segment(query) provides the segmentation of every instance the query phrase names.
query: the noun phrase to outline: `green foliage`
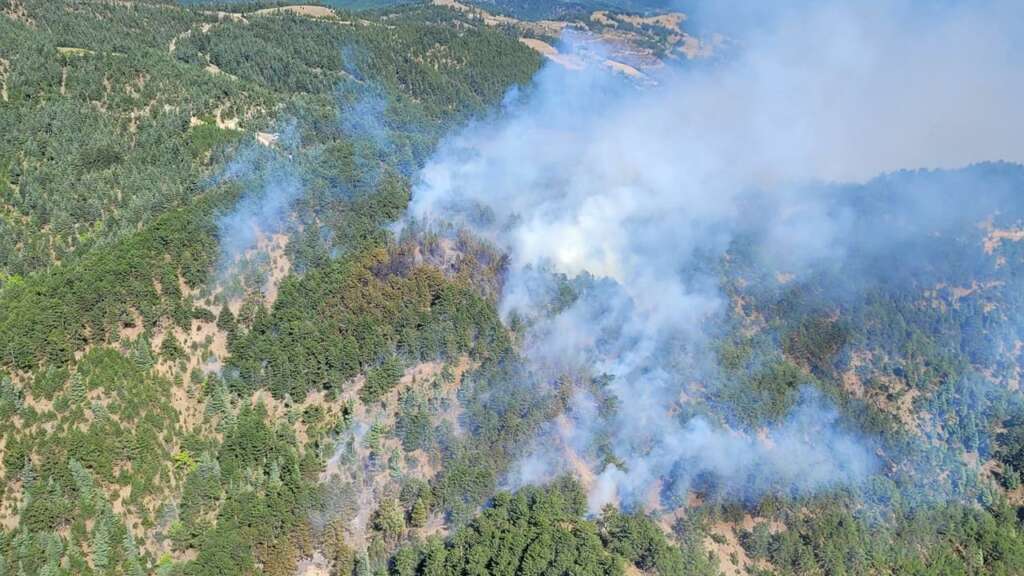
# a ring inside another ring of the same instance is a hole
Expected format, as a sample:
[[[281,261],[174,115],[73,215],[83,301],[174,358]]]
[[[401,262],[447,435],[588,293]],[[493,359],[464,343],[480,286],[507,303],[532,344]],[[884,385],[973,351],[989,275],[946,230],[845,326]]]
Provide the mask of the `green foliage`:
[[[796,365],[784,360],[775,360],[741,379],[738,383],[725,387],[721,393],[724,400],[730,403],[744,421],[751,424],[759,424],[776,422],[783,418],[797,401],[801,384],[808,382],[808,378]]]
[[[402,396],[400,403],[400,409],[396,423],[396,431],[404,449],[408,452],[420,449],[428,449],[432,446],[434,439],[432,412],[428,404],[417,391],[411,390]]]
[[[608,506],[602,513],[598,525],[606,547],[609,551],[622,557],[646,573],[669,574],[705,574],[711,576],[717,572],[699,548],[688,550],[688,554],[669,543],[661,529],[643,514],[626,514]]]
[[[173,38],[205,20],[192,13],[144,3],[130,10],[99,2],[77,2],[72,10],[45,0],[28,0],[17,4],[26,11],[27,19],[9,18],[0,21],[0,58],[7,63],[4,84],[8,93],[0,113],[0,174],[4,175],[0,199],[0,244],[11,249],[0,250],[0,279],[10,274],[25,276],[60,263],[72,262],[174,208],[186,205],[195,193],[194,184],[201,178],[206,159],[195,157],[197,141],[189,127],[191,118],[211,114],[220,106],[226,114],[268,104],[268,95],[260,88],[176,62],[166,49]],[[206,137],[197,144],[207,151],[228,141]]]
[[[799,364],[818,374],[827,373],[831,370],[834,358],[843,347],[846,341],[848,331],[840,323],[819,317],[814,317],[804,321],[784,339],[784,351],[787,356]]]
[[[388,255],[380,249],[359,258],[341,258],[298,279],[287,279],[271,313],[232,345],[232,364],[239,369],[240,380],[235,385],[266,386],[278,397],[303,398],[309,390],[340,390],[345,381],[370,368],[362,398],[371,402],[394,386],[401,371],[395,353],[413,361],[453,356],[463,351],[480,357],[507,344],[505,333],[492,307],[469,288],[447,281],[440,272],[423,266],[400,276],[390,271]]]
[[[420,495],[415,501],[415,502],[410,513],[409,524],[415,528],[421,528],[426,526],[428,520],[429,510],[429,501],[426,495]]]
[[[160,354],[163,358],[173,362],[184,358],[186,354],[173,331],[168,331],[162,341],[160,348]]]
[[[467,526],[454,534],[445,545],[430,541],[413,552],[409,548],[398,553],[392,567],[392,574],[450,575],[463,574],[522,575],[559,574],[564,575],[623,574],[623,559],[606,548],[595,524],[582,518],[585,508],[585,497],[574,483],[564,483],[549,489],[525,489],[513,495],[501,492],[494,498],[493,506],[485,510]]]
[[[372,520],[374,529],[380,532],[390,539],[397,539],[405,529],[405,523],[404,512],[394,499],[384,499],[380,504],[375,512]]]
[[[6,287],[0,294],[0,362],[26,370],[45,362],[61,365],[69,361],[75,351],[90,343],[102,342],[114,338],[120,325],[128,319],[133,309],[139,311],[148,327],[154,325],[157,319],[179,300],[177,279],[179,274],[190,287],[204,282],[217,248],[211,218],[202,215],[211,209],[210,202],[202,202],[190,208],[173,211],[160,218],[142,231],[51,272],[29,278],[23,284]],[[175,279],[170,283],[160,281],[168,278]]]
[[[1024,567],[1024,550],[1013,511],[1004,504],[987,511],[955,504],[943,504],[915,511],[895,510],[896,522],[871,526],[834,501],[823,501],[794,520],[786,531],[772,533],[763,525],[741,535],[741,542],[751,557],[770,561],[781,574],[802,574],[814,569],[829,574],[893,573],[936,574],[1015,574]]]
[[[398,384],[403,372],[401,363],[399,359],[395,357],[391,357],[386,360],[379,366],[373,368],[367,371],[366,380],[360,391],[360,397],[364,403],[372,403],[387,393]]]
[[[479,360],[509,344],[491,303],[467,282],[455,282],[429,267],[411,267],[382,248],[390,237],[384,227],[402,214],[410,196],[406,176],[429,155],[433,145],[449,126],[498,102],[512,82],[527,82],[541,58],[502,31],[440,23],[431,9],[417,9],[355,26],[290,16],[252,18],[246,24],[147,0],[125,5],[86,1],[67,5],[28,0],[17,5],[28,17],[0,18],[0,74],[7,92],[0,116],[0,224],[0,267],[0,367],[27,378],[0,380],[5,487],[17,478],[27,496],[16,531],[0,533],[0,565],[5,573],[139,573],[152,563],[107,500],[110,494],[131,494],[118,504],[141,521],[132,530],[169,537],[188,562],[159,561],[160,574],[294,573],[299,548],[306,552],[324,446],[353,410],[348,404],[335,424],[316,406],[299,413],[311,446],[300,446],[291,422],[269,423],[265,409],[231,394],[268,387],[282,400],[321,388],[337,393],[346,380],[367,372],[366,401],[378,399],[395,386],[404,363],[469,354]],[[265,114],[294,118],[302,148],[288,150],[305,175],[305,194],[293,208],[303,232],[294,234],[288,255],[303,277],[286,279],[274,310],[263,310],[258,294],[250,294],[239,320],[223,305],[217,317],[191,299],[207,288],[218,255],[217,218],[245,191],[239,186],[209,185],[234,149],[251,145],[253,129],[273,131]],[[184,348],[173,331],[213,320],[227,334],[231,353],[224,379],[197,371],[177,374],[179,361],[200,351]],[[403,536],[407,513],[421,527],[430,510],[429,490],[401,507],[382,508],[381,525],[392,540]],[[207,408],[199,423],[173,409],[172,384],[196,399],[185,384],[200,389]],[[370,566],[344,543],[334,546],[339,567]],[[162,333],[161,370],[171,369],[177,384],[155,375],[154,335]],[[370,75],[371,83],[352,80],[353,73]],[[388,553],[374,552],[374,566]],[[179,417],[194,429],[179,430]]]
[[[233,143],[240,139],[242,133],[236,130],[221,128],[214,123],[204,122],[189,128],[188,134],[188,146],[193,157],[205,162],[209,157],[212,150]]]
[[[288,14],[273,17],[253,18],[245,23],[226,21],[209,34],[193,34],[177,43],[176,56],[187,62],[201,62],[204,56],[223,71],[282,92],[330,93],[346,81],[369,79],[406,101],[404,114],[412,113],[413,101],[418,113],[436,119],[465,116],[498,102],[510,84],[526,84],[539,65],[540,57],[510,36],[482,27],[457,28],[432,22],[435,11],[418,8],[390,14],[387,22],[366,20],[359,26],[327,20],[320,21]],[[342,13],[341,20],[359,18]],[[449,20],[457,15],[442,12]],[[280,37],[290,38],[288,43],[279,42]]]
[[[439,442],[445,447],[442,472],[433,481],[432,488],[439,507],[446,512],[452,524],[461,525],[471,518],[479,506],[486,502],[496,490],[499,478],[504,475],[518,458],[522,457],[542,424],[551,420],[564,409],[568,395],[560,393],[540,393],[513,353],[508,351],[487,359],[479,369],[464,377],[459,397],[465,411],[460,423],[470,434],[454,437],[444,428],[437,428]]]

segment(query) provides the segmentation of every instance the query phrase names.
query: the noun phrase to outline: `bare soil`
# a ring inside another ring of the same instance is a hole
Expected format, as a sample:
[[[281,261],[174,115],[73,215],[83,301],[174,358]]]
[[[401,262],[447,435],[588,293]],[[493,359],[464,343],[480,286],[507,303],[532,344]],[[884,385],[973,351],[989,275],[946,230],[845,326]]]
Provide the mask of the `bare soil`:
[[[316,18],[331,18],[335,17],[335,12],[330,8],[324,6],[312,5],[290,5],[286,6],[262,9],[251,12],[256,16],[277,14],[285,12],[289,12],[294,14]]]

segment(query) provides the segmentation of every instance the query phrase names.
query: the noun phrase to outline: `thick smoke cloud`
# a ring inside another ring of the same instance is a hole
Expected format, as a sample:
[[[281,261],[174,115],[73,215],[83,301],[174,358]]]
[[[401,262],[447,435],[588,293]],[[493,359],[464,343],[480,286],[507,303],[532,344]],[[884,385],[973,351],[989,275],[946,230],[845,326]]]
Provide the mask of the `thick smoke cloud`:
[[[694,391],[714,386],[717,376],[709,341],[727,305],[710,262],[720,258],[739,235],[756,228],[762,258],[776,269],[798,274],[818,264],[842,262],[856,232],[883,244],[889,229],[869,229],[815,184],[826,182],[861,182],[889,171],[908,168],[955,168],[986,160],[1024,160],[1020,137],[1024,124],[1024,81],[1016,32],[1024,11],[1009,3],[923,5],[870,3],[791,5],[745,23],[726,54],[709,63],[664,71],[654,88],[639,88],[601,66],[569,71],[550,63],[500,119],[472,126],[450,138],[422,171],[411,206],[411,218],[465,225],[508,251],[511,263],[501,307],[529,319],[524,352],[536,369],[553,373],[582,370],[611,377],[605,389],[617,405],[613,423],[599,432],[582,400],[570,425],[550,432],[581,454],[600,434],[612,429],[609,445],[619,463],[598,468],[591,484],[591,504],[641,502],[654,490],[687,490],[709,474],[725,481],[736,496],[756,496],[760,490],[782,488],[804,493],[864,479],[876,465],[868,442],[840,429],[833,410],[809,393],[784,422],[759,434],[725,429],[712,419],[687,413],[685,401]],[[510,482],[537,481],[566,465],[540,451],[527,460]],[[571,306],[552,314],[550,305],[555,274],[574,279],[579,294]],[[955,209],[916,197],[920,218],[939,218]]]

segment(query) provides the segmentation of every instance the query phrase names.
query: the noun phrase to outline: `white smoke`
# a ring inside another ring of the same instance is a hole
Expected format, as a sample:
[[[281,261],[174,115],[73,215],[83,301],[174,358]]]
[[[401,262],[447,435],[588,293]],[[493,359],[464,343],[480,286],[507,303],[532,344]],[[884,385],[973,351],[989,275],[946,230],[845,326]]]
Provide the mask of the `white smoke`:
[[[297,124],[293,121],[282,124],[278,129],[275,147],[265,146],[252,141],[245,143],[234,157],[212,181],[212,183],[236,182],[243,186],[243,193],[230,212],[221,215],[217,221],[220,253],[217,269],[219,278],[225,278],[232,267],[249,252],[256,249],[261,238],[288,232],[293,223],[289,220],[292,204],[305,193],[301,171],[294,160],[294,155],[301,145]]]
[[[946,4],[935,8],[909,2],[830,3],[778,11],[734,39],[736,50],[713,63],[664,71],[654,88],[638,88],[601,66],[569,71],[551,63],[540,72],[531,90],[497,120],[471,126],[446,141],[421,173],[409,214],[415,219],[457,222],[494,241],[509,253],[511,264],[502,306],[534,318],[524,353],[537,366],[612,375],[608,390],[618,404],[612,447],[624,466],[605,466],[592,489],[592,503],[640,498],[659,481],[690,483],[704,472],[735,479],[758,478],[760,488],[785,487],[804,492],[863,479],[874,467],[870,449],[835,425],[835,414],[817,398],[805,398],[785,422],[755,438],[676,413],[694,386],[713,386],[706,333],[726,304],[714,275],[699,266],[705,257],[719,258],[744,224],[753,221],[767,232],[759,251],[780,269],[799,273],[807,265],[843,256],[849,217],[803,184],[860,181],[897,168],[955,168],[982,160],[1023,160],[1024,77],[1017,34],[1024,10],[1013,3]],[[573,305],[550,318],[543,311],[550,295],[542,280],[550,273],[592,278]],[[535,479],[543,468],[534,457],[521,477]]]

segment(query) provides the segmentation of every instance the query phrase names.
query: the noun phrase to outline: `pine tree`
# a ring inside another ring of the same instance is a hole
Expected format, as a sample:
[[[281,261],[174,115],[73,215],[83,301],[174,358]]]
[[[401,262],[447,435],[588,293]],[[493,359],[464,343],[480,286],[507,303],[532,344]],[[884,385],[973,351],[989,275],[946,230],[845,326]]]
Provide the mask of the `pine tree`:
[[[145,576],[145,571],[142,567],[138,552],[138,548],[130,532],[126,528],[122,544],[122,549],[127,565],[127,576]]]
[[[70,392],[70,397],[72,402],[77,405],[84,403],[87,397],[87,390],[82,375],[76,371],[71,377]]]
[[[151,345],[149,339],[143,335],[135,341],[132,351],[132,359],[138,368],[142,370],[148,370],[153,367],[154,362],[151,350]]]
[[[184,357],[185,355],[185,351],[178,341],[173,331],[169,329],[168,330],[161,344],[160,351],[161,356],[168,360],[175,361]]]
[[[368,557],[364,554],[357,557],[354,563],[354,566],[351,573],[355,576],[371,576],[371,571]]]
[[[412,527],[421,528],[427,525],[429,510],[429,505],[425,496],[421,494],[417,499],[414,504],[410,514],[410,524]]]
[[[112,524],[112,520],[108,513],[103,513],[100,518],[96,523],[93,530],[91,542],[91,557],[93,565],[100,570],[105,570],[109,567],[111,550]]]
[[[404,515],[397,502],[393,499],[385,499],[381,503],[374,515],[373,522],[374,528],[386,536],[391,537],[396,537],[401,534],[405,527]]]
[[[39,572],[39,576],[58,576],[60,573],[60,565],[64,547],[60,537],[56,534],[51,534],[46,537],[45,550],[46,562]]]
[[[216,326],[228,335],[229,339],[234,336],[237,328],[237,322],[235,317],[228,306],[226,304],[222,306],[217,318]]]
[[[93,479],[88,470],[79,462],[73,458],[69,460],[69,469],[79,494],[80,505],[85,509],[91,509],[94,501],[95,491],[95,487]]]

